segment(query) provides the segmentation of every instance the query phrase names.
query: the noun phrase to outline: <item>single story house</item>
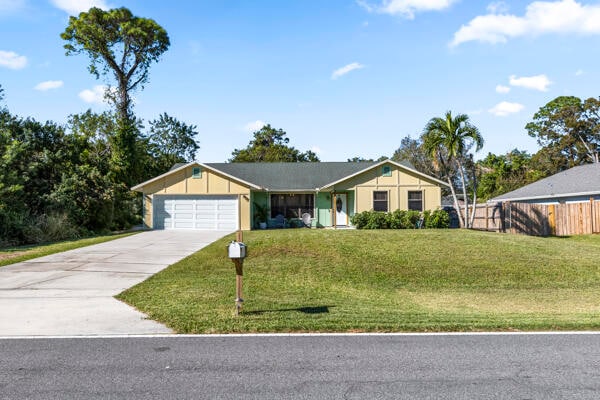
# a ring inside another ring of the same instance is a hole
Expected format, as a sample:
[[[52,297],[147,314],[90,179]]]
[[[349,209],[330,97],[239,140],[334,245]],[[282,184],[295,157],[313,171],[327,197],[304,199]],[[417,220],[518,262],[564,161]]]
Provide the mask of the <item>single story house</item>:
[[[247,230],[258,227],[256,213],[259,208],[266,208],[269,226],[278,226],[283,220],[286,225],[303,217],[313,227],[334,227],[350,225],[350,218],[356,213],[368,210],[391,211],[398,209],[433,210],[441,206],[441,188],[448,185],[435,178],[419,172],[410,166],[389,160],[378,162],[251,163],[205,163],[193,162],[176,166],[166,173],[134,186],[132,190],[143,193],[143,220],[146,227],[156,229],[182,229]]]
[[[600,163],[595,163],[574,167],[558,173],[492,199],[488,202],[498,203],[499,202],[513,202],[543,204],[558,204],[588,202],[592,199],[596,200],[600,200]]]

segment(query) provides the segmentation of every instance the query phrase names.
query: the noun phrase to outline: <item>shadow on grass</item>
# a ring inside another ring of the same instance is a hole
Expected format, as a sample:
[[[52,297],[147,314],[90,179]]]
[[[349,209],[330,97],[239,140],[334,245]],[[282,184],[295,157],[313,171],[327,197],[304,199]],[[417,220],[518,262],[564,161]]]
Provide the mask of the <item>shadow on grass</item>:
[[[313,306],[311,307],[306,307],[292,308],[282,309],[264,310],[248,311],[242,313],[249,315],[259,315],[267,313],[294,312],[293,311],[300,312],[306,314],[318,314],[329,313],[329,309],[336,306]]]

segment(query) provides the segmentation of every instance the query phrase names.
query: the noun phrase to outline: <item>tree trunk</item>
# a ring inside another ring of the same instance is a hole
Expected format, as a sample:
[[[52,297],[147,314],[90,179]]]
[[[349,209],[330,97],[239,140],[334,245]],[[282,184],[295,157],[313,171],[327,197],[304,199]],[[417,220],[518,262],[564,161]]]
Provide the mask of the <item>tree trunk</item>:
[[[448,174],[447,180],[451,190],[452,198],[453,196],[454,207],[457,213],[459,218],[459,222],[461,227],[465,227],[464,219],[458,204],[458,200],[457,199],[455,190],[450,178]]]
[[[475,165],[472,172],[473,174],[473,200],[472,202],[473,206],[470,225],[472,228],[474,225],[474,221],[476,213],[477,203],[477,173]]]
[[[469,204],[469,200],[467,196],[465,177],[463,168],[462,164],[458,159],[457,162],[458,168],[460,175],[461,183],[465,205],[464,214],[465,228],[470,228],[471,227],[469,223],[469,209],[468,211]]]
[[[584,146],[593,163],[598,163],[599,159],[598,152],[592,150],[590,146],[583,138],[581,135],[577,134],[578,137],[581,142]]]

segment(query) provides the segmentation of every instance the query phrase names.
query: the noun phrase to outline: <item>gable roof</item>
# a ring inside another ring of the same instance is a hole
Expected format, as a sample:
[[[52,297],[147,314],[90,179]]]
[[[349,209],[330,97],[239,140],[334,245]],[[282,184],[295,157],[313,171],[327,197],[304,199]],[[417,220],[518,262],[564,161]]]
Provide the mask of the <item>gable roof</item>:
[[[447,184],[432,177],[417,171],[408,163],[386,160],[379,162],[308,162],[290,163],[286,162],[264,163],[208,163],[204,164],[196,162],[185,164],[176,164],[168,172],[130,188],[138,191],[148,184],[158,180],[168,175],[192,166],[199,166],[213,171],[251,187],[255,189],[273,191],[310,191],[324,189],[384,164],[389,163],[397,166],[402,169],[407,170],[439,184],[447,186]]]
[[[600,194],[600,163],[595,163],[574,167],[520,188],[513,191],[491,199],[490,202],[503,201],[510,201],[548,199],[576,196],[580,196]]]
[[[175,164],[170,170],[162,174],[132,187],[130,189],[134,191],[142,191],[141,189],[148,184],[152,183],[161,179],[169,175],[180,171],[193,166],[199,166],[207,169],[212,170],[238,182],[256,189],[261,189],[261,187],[249,182],[243,180],[237,177],[229,175],[220,171],[216,170],[205,164],[194,161],[186,164],[179,163]]]
[[[380,162],[376,162],[364,169],[343,177],[337,180],[331,182],[320,188],[321,189],[325,189],[347,180],[363,173],[369,170],[385,164],[387,163],[395,165],[401,169],[407,170],[426,179],[436,182],[436,183],[444,186],[448,186],[448,184],[442,181],[428,175],[415,170],[411,163],[405,162],[396,162],[388,159]]]
[[[315,162],[295,163],[278,162],[274,163],[211,163],[206,165],[255,184],[266,190],[274,191],[281,190],[315,190],[329,183],[368,168],[377,163],[371,162]]]

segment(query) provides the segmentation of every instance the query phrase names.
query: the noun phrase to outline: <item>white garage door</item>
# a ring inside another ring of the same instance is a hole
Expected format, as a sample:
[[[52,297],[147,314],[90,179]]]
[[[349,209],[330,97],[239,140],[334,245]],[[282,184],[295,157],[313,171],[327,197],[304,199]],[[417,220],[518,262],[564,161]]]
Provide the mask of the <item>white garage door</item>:
[[[214,230],[234,230],[238,229],[238,203],[237,196],[176,196],[154,195],[153,200],[154,229],[191,229]]]

